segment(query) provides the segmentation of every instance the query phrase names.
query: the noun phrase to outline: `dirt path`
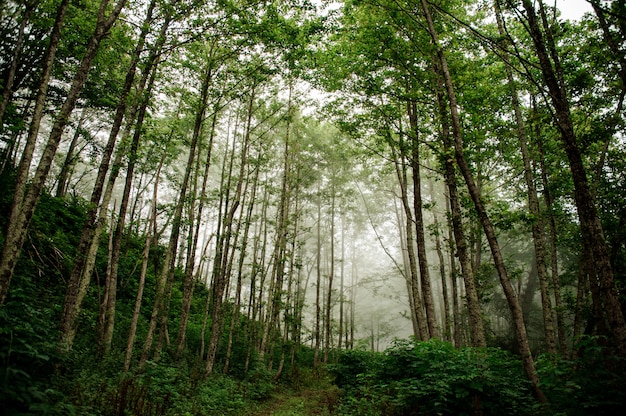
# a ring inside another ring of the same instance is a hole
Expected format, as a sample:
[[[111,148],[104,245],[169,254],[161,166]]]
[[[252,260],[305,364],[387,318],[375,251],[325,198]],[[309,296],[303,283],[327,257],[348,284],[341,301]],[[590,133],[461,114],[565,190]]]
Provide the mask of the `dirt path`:
[[[338,391],[336,387],[331,386],[320,388],[306,388],[301,390],[295,391],[288,390],[275,393],[269,400],[250,412],[247,416],[306,416],[310,415],[321,416],[328,416],[332,415],[338,398]]]

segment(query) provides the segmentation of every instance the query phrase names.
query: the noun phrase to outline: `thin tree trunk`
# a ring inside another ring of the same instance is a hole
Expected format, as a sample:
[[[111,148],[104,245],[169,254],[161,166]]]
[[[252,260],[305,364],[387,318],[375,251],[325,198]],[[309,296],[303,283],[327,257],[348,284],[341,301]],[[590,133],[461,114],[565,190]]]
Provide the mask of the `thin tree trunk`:
[[[291,169],[291,146],[290,136],[291,132],[292,92],[292,88],[290,83],[289,89],[286,132],[285,133],[283,168],[281,183],[281,190],[277,214],[276,237],[272,259],[273,259],[273,265],[271,275],[271,287],[273,288],[268,295],[271,301],[268,307],[268,318],[265,324],[261,347],[261,357],[266,351],[266,343],[269,339],[270,333],[277,324],[282,298],[282,289],[284,281],[285,267],[285,257],[288,229],[289,206],[291,197],[290,173]]]
[[[410,285],[419,333],[418,339],[424,341],[429,339],[429,334],[419,286],[419,281],[417,267],[415,257],[415,241],[413,233],[413,216],[411,212],[408,198],[406,170],[406,164],[402,155],[397,155],[394,146],[390,143],[394,159],[394,163],[397,177],[400,185],[401,195],[401,200],[406,221],[405,233],[406,237],[407,254],[409,259]],[[398,158],[402,159],[399,162]]]
[[[124,372],[129,372],[131,361],[134,349],[135,336],[139,318],[146,278],[151,244],[157,241],[156,236],[156,220],[157,196],[160,174],[167,153],[163,152],[159,165],[155,174],[155,180],[153,188],[153,193],[150,212],[149,226],[146,235],[146,240],[142,255],[142,263],[133,315],[129,332],[124,364]]]
[[[220,329],[221,315],[224,292],[228,282],[230,264],[229,260],[230,244],[232,233],[233,221],[238,209],[241,205],[242,195],[248,156],[250,136],[250,129],[252,114],[252,106],[254,101],[255,93],[253,88],[251,93],[248,108],[246,132],[241,148],[241,155],[240,168],[235,191],[231,202],[230,193],[230,188],[235,147],[234,141],[237,133],[233,133],[233,141],[231,159],[228,172],[228,182],[226,186],[225,211],[224,225],[216,244],[218,245],[216,252],[214,268],[214,279],[212,289],[212,299],[213,303],[211,337],[208,346],[205,370],[205,378],[213,372],[218,343],[218,338],[221,333]]]
[[[412,323],[413,334],[416,339],[420,339],[420,332],[417,320],[417,310],[415,306],[415,302],[413,296],[412,285],[410,276],[410,265],[408,256],[408,252],[406,232],[406,226],[407,222],[404,216],[403,211],[398,208],[397,198],[393,198],[394,206],[394,211],[396,215],[400,240],[400,247],[402,252],[403,268],[399,270],[402,275],[406,285],[410,311],[409,311]]]
[[[417,116],[417,105],[415,101],[407,103],[407,111],[410,123],[411,131],[411,152],[410,163],[413,175],[413,203],[415,219],[416,240],[421,287],[429,334],[431,338],[438,338],[439,334],[431,285],[426,250],[423,213],[423,209],[421,189],[421,174],[419,144],[419,130]]]
[[[540,127],[538,122],[535,122],[535,139],[539,156],[539,164],[541,172],[543,195],[543,199],[548,213],[550,256],[551,275],[554,295],[557,323],[557,328],[559,348],[564,355],[567,351],[567,338],[565,328],[565,319],[563,315],[564,308],[561,296],[561,288],[559,270],[558,266],[557,237],[556,223],[553,211],[553,200],[550,189],[547,169],[545,163],[545,156],[543,146],[543,141],[539,139],[540,135],[539,131]],[[532,95],[532,103],[533,113],[537,114],[535,97]]]
[[[322,249],[321,238],[321,188],[320,190],[321,185],[318,180],[317,193],[317,219],[316,258],[316,285],[315,308],[315,323],[314,338],[315,342],[314,349],[314,369],[317,369],[320,363],[319,356],[321,333],[321,309],[320,304],[321,298],[320,294],[321,278],[321,254]]]
[[[56,197],[59,198],[64,197],[66,194],[69,181],[70,172],[78,155],[74,154],[77,145],[83,129],[83,124],[86,117],[86,113],[87,107],[84,107],[81,112],[75,131],[67,151],[67,153],[57,179]]]
[[[453,330],[453,338],[455,347],[460,348],[463,344],[463,333],[461,327],[461,320],[459,306],[459,293],[457,281],[456,251],[455,246],[455,240],[452,221],[452,215],[450,205],[450,198],[448,197],[446,201],[446,208],[448,220],[448,248],[450,260],[450,274],[452,285],[452,308]],[[474,330],[470,328],[470,332],[473,334]],[[484,340],[484,333],[483,335],[483,342]]]
[[[204,173],[200,201],[196,218],[195,231],[192,224],[189,232],[192,237],[188,247],[188,253],[183,284],[183,293],[182,306],[177,341],[176,356],[180,357],[184,348],[186,335],[186,331],[193,294],[194,283],[193,279],[195,262],[195,255],[197,247],[206,190],[209,169],[211,161],[212,147],[217,119],[217,106],[216,104],[208,143],[207,156],[204,168]],[[213,71],[213,49],[216,45],[214,40],[209,53],[209,61],[205,69],[201,83],[201,89],[199,106],[196,113],[194,124],[193,137],[201,135],[203,124],[208,103],[208,93],[209,87],[213,79],[212,75]],[[199,173],[196,168],[196,178]],[[195,200],[195,194],[193,200]]]
[[[438,83],[437,100],[441,121],[444,158],[444,175],[447,187],[450,207],[450,220],[454,238],[450,241],[451,249],[451,255],[458,257],[465,289],[465,295],[468,312],[471,346],[486,347],[486,339],[481,310],[472,263],[462,219],[462,211],[457,184],[456,171],[453,158],[446,156],[454,153],[449,121],[450,117],[447,113],[447,106],[444,100],[443,92],[444,88],[442,76],[438,76]],[[435,62],[436,72],[440,72],[436,63]],[[450,261],[453,266],[454,261]]]
[[[35,104],[25,146],[17,169],[14,194],[2,251],[0,259],[0,305],[3,305],[8,293],[14,269],[19,257],[34,210],[37,204],[43,183],[35,184],[27,189],[27,184],[29,172],[43,114],[47,91],[51,76],[52,68],[61,36],[61,30],[70,0],[62,0],[58,8],[53,28],[50,35],[50,39],[41,70],[41,78],[35,100]],[[47,176],[49,166],[37,175],[44,178],[37,180],[41,183]]]
[[[426,0],[420,0],[432,42],[435,47],[449,102],[456,162],[463,176],[491,249],[492,255],[506,299],[512,314],[524,369],[527,376],[531,383],[532,389],[539,402],[544,403],[548,400],[539,387],[539,382],[529,344],[519,300],[516,296],[507,273],[493,227],[489,219],[480,196],[470,169],[464,154],[463,147],[460,118],[458,112],[456,97],[446,59],[443,53]]]
[[[332,294],[335,271],[335,201],[336,197],[334,183],[331,187],[330,228],[330,265],[328,275],[328,280],[325,317],[325,339],[324,362],[327,365],[329,358],[329,353],[331,342],[332,307]]]
[[[341,219],[341,249],[340,272],[340,279],[339,302],[339,319],[338,338],[338,342],[337,347],[340,352],[342,348],[342,341],[344,325],[344,290],[345,268],[345,212],[342,212]]]
[[[524,170],[524,177],[527,189],[528,207],[533,217],[531,227],[535,253],[537,273],[541,295],[546,351],[551,354],[556,354],[555,330],[553,322],[553,313],[549,291],[547,267],[546,262],[546,244],[544,232],[544,226],[531,165],[531,160],[527,142],[528,142],[517,90],[510,63],[506,53],[503,57],[516,122],[517,134],[520,146]],[[499,32],[503,38],[506,34],[504,29],[498,0],[495,0],[494,6]],[[507,50],[508,45],[504,45]]]
[[[24,42],[26,24],[29,20],[31,14],[35,7],[36,2],[26,1],[24,7],[25,7],[18,31],[17,39],[15,43],[10,65],[6,78],[0,103],[0,131],[2,130],[4,115],[13,94],[13,85]]]
[[[82,301],[86,293],[94,266],[101,233],[104,226],[104,221],[107,216],[108,205],[112,190],[112,184],[117,174],[117,167],[112,170],[109,180],[110,187],[105,194],[104,201],[100,201],[110,161],[126,106],[126,100],[133,83],[136,63],[133,59],[127,73],[124,88],[118,104],[118,108],[98,172],[95,184],[90,198],[91,206],[87,213],[69,281],[69,285],[66,295],[60,333],[60,343],[62,349],[67,350],[71,348],[75,334],[76,318],[82,306]],[[141,51],[136,48],[134,57],[138,60]],[[96,222],[98,206],[100,204],[100,221]],[[144,77],[145,81],[150,72],[148,68]],[[143,45],[140,39],[138,47]]]
[[[451,327],[450,306],[448,284],[448,280],[445,267],[445,262],[441,244],[440,225],[436,211],[433,209],[433,219],[435,243],[435,250],[436,250],[439,262],[439,269],[442,286],[443,308],[443,339],[452,340]],[[431,198],[434,202],[435,198],[432,181],[430,181],[431,194]]]
[[[533,3],[529,0],[523,0],[523,5],[526,11],[529,32],[533,41],[545,83],[548,89],[551,101],[555,111],[555,120],[560,131],[560,137],[567,155],[574,184],[574,197],[578,212],[583,239],[583,243],[592,255],[597,277],[597,281],[606,313],[605,318],[614,339],[617,351],[621,355],[626,355],[626,326],[619,299],[613,271],[611,264],[602,226],[588,181],[586,171],[577,142],[570,113],[569,103],[563,83],[560,79],[561,72],[558,57],[554,51],[554,43],[548,38],[548,44],[546,48],[546,38],[540,29]],[[548,50],[553,51],[551,61]],[[540,7],[544,4],[539,1]]]

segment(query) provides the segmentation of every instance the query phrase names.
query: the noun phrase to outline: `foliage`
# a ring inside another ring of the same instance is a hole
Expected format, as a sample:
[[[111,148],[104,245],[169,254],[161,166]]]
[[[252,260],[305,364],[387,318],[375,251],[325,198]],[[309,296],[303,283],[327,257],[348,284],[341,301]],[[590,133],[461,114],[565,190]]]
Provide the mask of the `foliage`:
[[[371,409],[366,414],[403,415],[417,414],[424,415],[437,414],[441,415],[484,414],[532,414],[533,401],[528,384],[522,372],[521,363],[513,355],[497,349],[481,349],[471,348],[455,349],[451,344],[441,341],[418,342],[404,340],[396,342],[381,355],[364,352],[345,352],[340,357],[338,365],[332,367],[331,373],[335,375],[337,383],[345,392],[342,402],[342,414],[353,414],[354,409]]]
[[[518,357],[497,348],[470,348],[454,349],[451,344],[436,340],[425,342],[399,340],[383,353],[363,351],[343,351],[337,364],[328,367],[342,393],[339,415],[454,415],[473,414],[496,415],[531,415],[535,414],[564,415],[617,414],[626,404],[626,395],[623,390],[623,377],[618,369],[624,368],[623,359],[615,356],[602,344],[603,338],[589,337],[578,343],[579,356],[573,359],[544,355],[537,358],[537,367],[542,389],[548,397],[548,404],[541,407],[534,402]]]
[[[623,358],[614,355],[612,350],[602,345],[605,341],[604,337],[583,337],[577,345],[578,355],[572,360],[560,357],[543,356],[539,358],[537,367],[543,389],[549,398],[550,408],[554,414],[580,415],[597,414],[617,414],[626,406],[626,393],[623,388],[624,383],[623,370],[626,364]]]
[[[59,387],[50,383],[49,379],[56,370],[58,359],[55,340],[55,332],[50,326],[54,316],[53,308],[30,304],[26,299],[30,298],[27,290],[21,287],[13,291],[11,298],[0,311],[0,400],[4,414],[38,414],[61,415],[74,414],[74,408],[65,398]]]

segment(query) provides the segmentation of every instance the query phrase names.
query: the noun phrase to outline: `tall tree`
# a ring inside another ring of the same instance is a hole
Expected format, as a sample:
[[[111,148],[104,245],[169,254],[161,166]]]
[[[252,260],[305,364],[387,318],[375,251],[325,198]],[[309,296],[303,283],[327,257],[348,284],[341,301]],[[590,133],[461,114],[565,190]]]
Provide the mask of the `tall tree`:
[[[539,386],[539,382],[529,344],[521,307],[508,275],[496,237],[494,228],[488,216],[483,202],[464,154],[461,125],[455,91],[445,55],[441,46],[428,3],[424,0],[420,0],[422,10],[435,51],[440,75],[443,79],[447,95],[452,125],[452,134],[454,141],[454,151],[457,164],[465,181],[490,247],[497,272],[513,318],[517,340],[521,354],[525,372],[532,385],[533,392],[540,402],[546,402],[546,398]]]
[[[575,132],[570,112],[570,104],[562,77],[562,72],[558,54],[549,28],[541,25],[536,8],[530,0],[522,0],[523,7],[526,12],[525,20],[529,31],[554,111],[554,118],[560,132],[560,138],[567,156],[574,185],[574,198],[578,213],[583,240],[583,244],[592,255],[596,273],[597,283],[594,279],[593,285],[597,285],[602,297],[606,312],[605,316],[617,349],[621,355],[626,355],[626,325],[619,300],[613,271],[603,229],[592,193]],[[539,1],[540,14],[544,7],[543,2]]]

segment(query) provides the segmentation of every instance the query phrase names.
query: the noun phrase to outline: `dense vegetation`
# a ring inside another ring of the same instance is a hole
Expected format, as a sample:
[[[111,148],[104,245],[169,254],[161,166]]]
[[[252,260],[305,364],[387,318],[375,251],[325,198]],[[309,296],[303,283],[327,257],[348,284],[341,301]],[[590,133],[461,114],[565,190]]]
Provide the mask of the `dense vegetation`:
[[[572,22],[544,1],[356,0],[337,2],[226,0],[0,0],[0,353],[0,410],[3,414],[152,415],[259,414],[380,415],[578,415],[615,414],[625,407],[626,325],[624,318],[626,271],[626,131],[624,104],[626,93],[626,7],[623,2],[589,0],[589,14]]]

